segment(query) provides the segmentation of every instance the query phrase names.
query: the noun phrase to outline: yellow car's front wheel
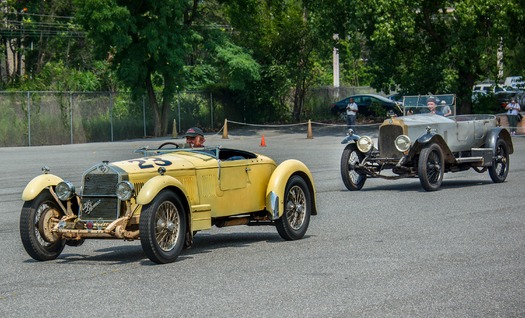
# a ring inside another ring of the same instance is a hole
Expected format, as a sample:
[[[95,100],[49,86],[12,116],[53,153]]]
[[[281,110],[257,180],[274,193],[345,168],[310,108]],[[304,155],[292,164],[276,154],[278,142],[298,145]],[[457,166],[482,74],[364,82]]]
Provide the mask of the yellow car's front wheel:
[[[44,261],[56,259],[64,249],[65,241],[58,237],[51,231],[63,215],[57,203],[49,191],[45,189],[33,200],[25,202],[20,217],[20,234],[23,245],[27,253],[35,260]]]
[[[186,230],[186,212],[178,196],[171,191],[166,190],[159,193],[155,199],[149,204],[143,207],[140,217],[140,221],[139,225],[141,245],[145,253],[151,261],[161,264],[174,262],[181,252],[184,245]]]
[[[279,234],[284,240],[294,240],[301,239],[305,234],[309,224],[312,206],[311,199],[311,193],[304,179],[299,176],[292,176],[289,180],[287,184],[284,196],[284,210],[283,214],[276,222],[276,227]]]

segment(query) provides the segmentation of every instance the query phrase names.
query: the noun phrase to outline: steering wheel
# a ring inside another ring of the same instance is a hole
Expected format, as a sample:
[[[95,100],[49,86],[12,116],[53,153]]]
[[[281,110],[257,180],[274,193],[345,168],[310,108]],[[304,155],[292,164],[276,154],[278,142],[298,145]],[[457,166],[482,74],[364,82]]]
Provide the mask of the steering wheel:
[[[181,147],[177,144],[173,142],[166,142],[162,144],[158,147],[158,149],[162,149],[163,147],[167,145],[172,145],[176,147],[174,148],[179,148]]]

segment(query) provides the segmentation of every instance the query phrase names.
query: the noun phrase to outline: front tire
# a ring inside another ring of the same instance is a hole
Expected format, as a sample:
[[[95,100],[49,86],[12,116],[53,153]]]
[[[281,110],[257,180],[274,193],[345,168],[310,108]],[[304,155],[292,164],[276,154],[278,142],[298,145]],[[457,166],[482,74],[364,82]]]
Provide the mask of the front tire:
[[[186,220],[186,211],[178,196],[171,191],[166,190],[159,193],[155,199],[149,204],[144,206],[141,213],[139,225],[141,245],[145,253],[150,260],[156,263],[163,264],[173,262],[177,259],[183,248],[185,240],[187,223]]]
[[[305,234],[309,225],[312,207],[311,194],[309,189],[304,179],[298,176],[292,176],[289,180],[286,187],[284,197],[284,210],[283,214],[276,222],[276,229],[281,237],[286,240],[294,240],[301,239]]]
[[[496,143],[496,149],[493,159],[492,166],[488,167],[489,174],[491,178],[494,183],[501,183],[505,181],[509,171],[510,158],[508,144],[502,139],[498,139]]]
[[[352,143],[346,146],[343,152],[341,159],[341,165],[340,167],[342,180],[347,189],[351,191],[356,191],[362,189],[367,178],[366,174],[360,173],[355,170],[356,166],[360,164],[363,160],[365,156],[363,153],[358,150],[356,144]]]
[[[444,168],[444,157],[443,152],[440,146],[435,143],[431,143],[433,144],[428,145],[422,149],[419,157],[418,166],[418,173],[421,184],[426,191],[434,191],[438,190],[441,185],[443,180]]]
[[[28,254],[34,259],[40,261],[46,261],[55,259],[60,255],[64,248],[65,244],[65,240],[59,238],[56,234],[52,232],[52,228],[57,224],[64,214],[60,209],[57,203],[47,188],[41,192],[35,199],[25,202],[22,209],[20,219],[20,234],[23,246]]]

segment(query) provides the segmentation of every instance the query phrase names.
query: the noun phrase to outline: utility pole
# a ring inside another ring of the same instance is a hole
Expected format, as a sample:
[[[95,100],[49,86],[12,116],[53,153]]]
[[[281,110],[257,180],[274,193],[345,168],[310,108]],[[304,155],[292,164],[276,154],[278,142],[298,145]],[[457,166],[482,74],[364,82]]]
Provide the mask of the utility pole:
[[[338,49],[334,44],[333,51],[333,84],[334,88],[339,88],[340,84],[339,79],[339,56]],[[333,38],[336,43],[338,39],[339,39],[338,34],[333,34]]]

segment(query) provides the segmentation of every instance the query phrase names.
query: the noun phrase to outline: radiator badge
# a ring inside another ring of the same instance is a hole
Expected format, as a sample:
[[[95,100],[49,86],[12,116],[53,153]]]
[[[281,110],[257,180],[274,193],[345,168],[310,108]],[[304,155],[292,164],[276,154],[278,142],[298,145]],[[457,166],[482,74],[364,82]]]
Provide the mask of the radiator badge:
[[[98,170],[104,174],[108,173],[109,172],[109,168],[107,164],[108,164],[105,160],[102,165],[101,163],[98,167]]]
[[[83,214],[89,215],[95,208],[97,206],[101,203],[101,200],[99,200],[93,203],[93,201],[89,200],[83,204],[82,210]]]

